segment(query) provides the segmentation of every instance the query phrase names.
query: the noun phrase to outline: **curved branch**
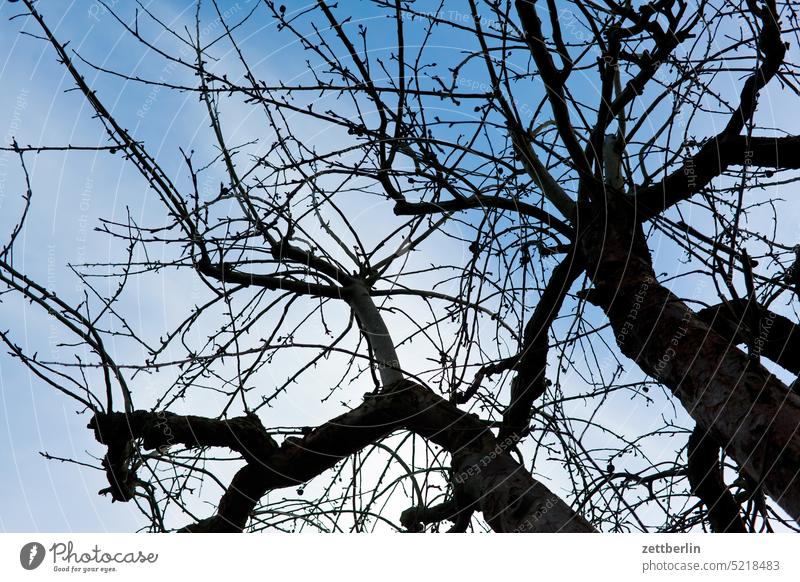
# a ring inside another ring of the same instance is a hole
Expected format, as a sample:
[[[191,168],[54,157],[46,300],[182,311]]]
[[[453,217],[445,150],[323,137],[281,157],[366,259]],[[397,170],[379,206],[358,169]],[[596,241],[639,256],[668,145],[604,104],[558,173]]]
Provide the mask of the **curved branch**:
[[[800,375],[800,360],[797,356],[800,352],[800,327],[787,318],[771,311],[756,303],[743,298],[729,301],[700,310],[696,316],[732,344],[747,344],[755,355],[763,356],[796,375]],[[754,330],[752,324],[754,314],[759,322],[759,329]]]
[[[740,507],[724,482],[719,459],[720,448],[698,424],[691,435],[687,445],[687,474],[692,491],[706,506],[708,510],[708,518],[714,531],[720,533],[747,533],[744,522],[740,514]]]
[[[738,106],[732,113],[725,128],[705,144],[697,154],[685,162],[683,167],[666,178],[661,182],[639,193],[647,208],[645,213],[651,217],[698,192],[733,164],[763,165],[757,161],[754,148],[760,145],[766,145],[764,165],[770,166],[774,155],[771,151],[770,141],[777,142],[776,138],[755,138],[740,136],[740,132],[752,119],[758,103],[759,92],[777,75],[786,55],[787,47],[782,40],[775,0],[764,0],[762,8],[757,8],[755,2],[748,2],[751,12],[761,20],[762,27],[757,40],[760,64],[756,70],[745,82],[740,94]],[[791,156],[783,156],[784,162],[792,165],[778,167],[797,167],[797,158],[790,162]],[[646,200],[648,194],[653,198],[661,194],[664,199]],[[758,144],[758,139],[765,140]]]
[[[250,417],[226,421],[168,415],[167,425],[176,432],[175,439],[188,446],[236,446],[248,451],[248,462],[235,476],[221,500],[216,515],[182,529],[187,532],[242,531],[259,500],[269,491],[304,483],[370,444],[399,429],[406,429],[442,447],[452,455],[452,481],[466,496],[465,506],[472,505],[483,513],[488,523],[497,531],[541,532],[545,531],[592,532],[592,526],[507,454],[507,445],[497,441],[485,423],[473,415],[465,412],[418,384],[402,381],[386,387],[382,392],[368,395],[360,406],[316,428],[301,439],[287,437],[278,448]],[[131,449],[131,438],[144,438],[147,446],[158,446],[164,443],[163,429],[160,434],[153,429],[160,413],[142,413],[127,420],[125,415],[99,418],[95,425],[103,428],[106,422],[118,423],[115,430],[128,429],[126,444]],[[259,451],[249,445],[256,434],[264,443]],[[246,439],[249,446],[241,448],[239,443]],[[110,437],[100,435],[104,442],[111,442]],[[124,435],[112,431],[120,441]],[[199,430],[191,430],[196,422]]]
[[[708,140],[695,155],[687,159],[680,168],[670,174],[658,183],[636,190],[636,199],[643,211],[643,219],[650,218],[701,191],[731,166],[752,165],[766,168],[785,169],[800,169],[800,136],[770,137],[749,137],[737,135],[718,135]]]
[[[756,361],[714,332],[682,301],[656,279],[647,243],[635,212],[610,200],[605,214],[614,216],[614,220],[599,220],[581,237],[582,251],[588,262],[587,273],[596,287],[589,300],[602,307],[609,318],[621,351],[638,364],[643,371],[670,389],[691,416],[735,459],[742,469],[760,485],[795,519],[800,519],[800,481],[797,477],[797,468],[800,464],[800,397]]]

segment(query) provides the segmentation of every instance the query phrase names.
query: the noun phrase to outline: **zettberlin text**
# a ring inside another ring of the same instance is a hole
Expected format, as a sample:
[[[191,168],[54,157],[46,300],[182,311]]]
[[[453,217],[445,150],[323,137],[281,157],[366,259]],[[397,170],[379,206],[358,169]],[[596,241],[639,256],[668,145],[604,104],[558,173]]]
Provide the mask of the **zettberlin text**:
[[[665,543],[664,544],[650,545],[642,545],[642,553],[671,554],[697,554],[701,553],[701,548],[699,545],[687,543],[680,545]]]

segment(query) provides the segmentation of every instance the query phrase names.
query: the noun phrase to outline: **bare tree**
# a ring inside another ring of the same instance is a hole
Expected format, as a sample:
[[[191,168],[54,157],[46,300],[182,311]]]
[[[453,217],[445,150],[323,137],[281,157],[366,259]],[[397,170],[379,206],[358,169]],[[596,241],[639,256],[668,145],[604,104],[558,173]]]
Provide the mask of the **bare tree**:
[[[786,131],[788,118],[771,100],[796,99],[798,10],[793,2],[520,0],[313,2],[299,7],[271,2],[195,3],[191,25],[177,27],[141,4],[131,14],[98,0],[108,18],[171,75],[96,62],[55,34],[37,2],[22,0],[19,30],[50,47],[97,118],[102,145],[7,144],[27,177],[27,157],[86,147],[121,156],[142,175],[165,212],[153,224],[106,220],[98,227],[120,252],[110,263],[74,265],[86,296],[75,305],[17,269],[12,258],[25,213],[0,255],[0,281],[44,310],[75,337],[56,360],[27,353],[5,332],[5,344],[39,379],[78,402],[106,453],[101,461],[112,500],[138,503],[152,531],[367,530],[379,527],[436,531],[449,520],[453,531],[490,528],[496,531],[767,531],[796,528],[800,512],[800,392],[791,386],[797,365],[798,243],[782,224],[800,167],[800,137]],[[87,72],[193,98],[211,144],[205,151],[181,149],[182,170],[173,174],[85,78]],[[158,330],[139,330],[123,306],[137,279],[151,285],[154,276],[202,282],[202,300],[187,300],[178,323]],[[263,69],[266,37],[289,47],[275,77]],[[298,405],[329,412],[312,426],[292,426],[292,409]],[[140,389],[148,376],[162,387],[152,399]],[[121,344],[137,346],[143,357],[120,356]],[[92,358],[75,359],[73,350],[89,348]]]

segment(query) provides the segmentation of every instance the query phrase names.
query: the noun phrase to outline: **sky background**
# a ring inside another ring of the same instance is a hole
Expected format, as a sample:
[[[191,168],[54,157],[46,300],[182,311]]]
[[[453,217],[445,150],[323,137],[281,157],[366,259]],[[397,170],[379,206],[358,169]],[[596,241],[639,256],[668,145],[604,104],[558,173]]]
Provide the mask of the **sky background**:
[[[114,503],[96,493],[107,485],[102,472],[42,458],[40,451],[64,458],[84,459],[103,452],[86,427],[87,415],[78,416],[73,403],[32,377],[27,369],[2,351],[0,366],[0,531],[130,531],[142,526],[142,518],[132,504]],[[157,219],[163,208],[153,197],[144,195],[147,187],[134,168],[108,152],[54,152],[26,157],[33,182],[33,205],[14,258],[18,269],[58,289],[65,299],[79,300],[83,289],[66,264],[99,261],[115,256],[121,247],[94,230],[100,218],[123,219],[128,212],[142,223]],[[20,12],[19,5],[0,3],[0,137],[6,146],[13,137],[22,145],[103,145],[104,137],[80,93],[64,91],[74,87],[48,44],[17,32],[34,27],[10,16]],[[82,66],[89,82],[138,139],[144,140],[170,176],[186,184],[179,149],[210,147],[202,109],[196,98],[100,75]],[[157,59],[128,37],[99,2],[59,2],[42,8],[57,37],[100,66],[107,64],[129,71],[146,71],[163,80],[192,83],[192,78]],[[195,277],[144,277],[123,303],[141,330],[162,330],[175,320],[185,302],[200,300],[204,291]],[[261,57],[253,64],[263,78],[289,81],[304,73],[302,52],[296,44],[286,44],[270,24],[257,18],[242,35]],[[66,340],[65,333],[38,310],[7,296],[0,306],[1,328],[14,330],[14,340],[32,351],[57,351],[56,343]],[[21,210],[22,175],[14,153],[0,152],[0,223],[4,237]],[[796,109],[797,96],[775,89],[765,96],[758,115],[780,118],[777,124],[789,133],[800,133],[800,119],[788,113]],[[273,417],[265,410],[265,424],[317,424],[333,415],[300,395],[289,401],[290,412]],[[671,409],[669,400],[654,394],[654,402],[644,415],[640,403],[611,410],[618,424],[644,429],[660,420],[658,409]],[[233,104],[226,111],[227,129],[241,142],[260,136],[261,129],[252,107]],[[157,3],[157,13],[177,28],[191,22],[195,3],[170,1]],[[800,223],[799,206],[784,193],[780,239],[796,240]],[[367,235],[379,235],[380,209],[364,207],[354,210],[355,221]],[[674,272],[680,252],[656,242],[653,249],[657,264]],[[323,143],[337,138],[305,120],[298,121],[297,131]],[[159,390],[157,376],[136,383],[142,403]],[[444,242],[432,252],[459,261],[464,250]],[[251,10],[252,1],[221,3],[235,14]],[[448,38],[438,40],[443,57],[461,48]],[[364,3],[346,0],[357,16],[371,20]],[[212,176],[202,188],[213,190],[223,176]],[[131,355],[128,345],[114,347],[121,356]],[[573,376],[561,382],[579,382]]]
[[[101,472],[90,470],[83,471],[70,464],[46,461],[39,452],[75,458],[101,454],[73,403],[44,388],[23,367],[4,354],[0,362],[0,425],[3,433],[0,457],[3,477],[0,481],[0,527],[5,531],[110,531],[135,529],[138,521],[131,508],[122,504],[112,505],[96,493],[104,486]],[[34,196],[42,198],[34,203],[31,228],[26,228],[20,240],[23,250],[17,257],[20,267],[42,274],[61,289],[70,277],[64,266],[68,262],[76,262],[98,250],[91,231],[99,211],[111,208],[110,185],[134,178],[112,160],[89,154],[31,157]],[[0,128],[5,146],[13,136],[20,144],[56,140],[70,142],[88,139],[90,144],[98,143],[97,132],[85,114],[71,113],[82,108],[79,99],[62,94],[68,85],[62,69],[42,42],[18,35],[21,21],[9,21],[9,17],[19,11],[19,6],[5,2],[0,5],[0,41],[3,58],[0,72],[5,88],[1,95],[3,116]],[[107,26],[89,16],[87,5],[68,3],[67,16],[57,28],[68,33],[80,46],[92,42],[107,44]],[[49,335],[63,340],[63,335],[35,310],[16,305],[3,305],[3,317],[16,319],[7,325],[23,332],[16,340],[23,344]],[[13,154],[2,152],[0,200],[4,217],[19,213],[20,167]]]
[[[0,531],[132,531],[144,523],[134,504],[113,503],[96,493],[108,485],[102,472],[42,458],[40,451],[63,458],[83,459],[104,454],[73,404],[39,381],[5,352],[0,356],[0,424],[5,436],[0,442]],[[34,196],[31,213],[19,241],[15,261],[20,270],[58,290],[63,298],[75,304],[82,299],[83,287],[67,265],[107,260],[123,248],[94,230],[102,219],[123,220],[128,212],[141,224],[160,221],[164,211],[161,202],[146,194],[147,186],[133,166],[106,152],[53,152],[28,158]],[[35,23],[8,19],[19,11],[19,5],[0,3],[0,47],[4,56],[0,74],[6,89],[0,96],[0,130],[5,143],[105,145],[105,136],[81,95],[69,91],[74,85],[46,42],[18,34],[21,29],[36,31]],[[91,84],[103,95],[104,103],[138,139],[144,141],[170,177],[185,188],[189,186],[180,151],[210,147],[207,118],[196,98],[96,74],[84,67]],[[112,64],[127,71],[144,71],[149,77],[168,82],[193,84],[195,79],[134,43],[100,3],[79,1],[40,7],[57,37],[70,42],[70,48],[100,66]],[[184,315],[187,301],[200,302],[205,290],[196,277],[170,276],[143,277],[122,304],[144,336],[156,336]],[[10,296],[0,307],[15,332],[15,341],[30,351],[58,356],[57,342],[69,340],[68,335],[41,312]],[[261,17],[245,35],[263,51],[253,66],[267,78],[275,78],[270,67],[284,59],[283,79],[288,82],[305,69],[298,45],[275,37],[273,24]],[[14,153],[0,152],[0,207],[7,232],[21,212],[22,173]],[[272,419],[268,408],[262,416],[266,425],[317,424],[331,414],[320,415],[318,401],[300,397]],[[256,108],[234,105],[226,111],[226,128],[239,142],[263,137]],[[157,14],[175,29],[193,25],[194,2],[158,3]],[[136,381],[137,404],[144,405],[161,389],[157,375]],[[234,18],[253,8],[252,0],[219,3],[227,16]],[[154,39],[191,61],[191,52],[162,32]],[[319,140],[325,129],[300,118],[293,128]],[[221,34],[219,23],[211,15],[201,34],[206,40]],[[114,343],[110,347],[122,362],[142,355]],[[364,205],[352,217],[355,224],[376,220]],[[221,176],[212,175],[200,187],[210,194],[216,193]],[[209,411],[219,404],[212,394],[208,399]],[[130,16],[124,7],[113,1],[110,5]],[[275,377],[289,372],[278,368]],[[190,412],[202,413],[195,405]]]

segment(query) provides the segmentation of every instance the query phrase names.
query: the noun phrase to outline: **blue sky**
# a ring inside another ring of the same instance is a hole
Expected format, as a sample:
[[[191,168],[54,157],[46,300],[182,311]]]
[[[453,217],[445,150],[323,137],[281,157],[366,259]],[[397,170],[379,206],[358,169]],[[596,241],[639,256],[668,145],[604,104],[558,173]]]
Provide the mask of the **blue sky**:
[[[72,402],[35,379],[19,362],[0,353],[0,502],[0,531],[130,531],[142,525],[141,517],[132,504],[113,504],[96,492],[107,485],[101,472],[43,458],[38,452],[79,459],[103,454]],[[108,152],[51,152],[26,158],[33,180],[33,207],[15,257],[19,269],[57,289],[66,300],[79,301],[83,289],[66,264],[107,260],[123,248],[95,230],[100,218],[123,219],[128,211],[140,223],[158,221],[163,209],[132,166]],[[0,136],[7,143],[12,136],[22,145],[103,145],[104,135],[80,93],[64,91],[73,87],[48,44],[17,33],[21,28],[34,29],[20,20],[7,20],[20,9],[8,2],[0,4],[0,73],[4,88],[0,96]],[[142,139],[176,183],[188,185],[178,147],[207,151],[211,145],[204,110],[194,95],[184,95],[102,75],[83,65],[82,69],[105,103],[138,138]],[[193,78],[134,43],[98,2],[62,2],[41,8],[57,35],[91,62],[171,82],[193,84]],[[184,302],[201,300],[204,290],[194,278],[179,276],[145,276],[123,302],[138,329],[156,336],[181,314]],[[241,32],[245,48],[252,51],[254,68],[262,78],[289,83],[308,74],[300,47],[274,32],[274,25],[257,18]],[[8,297],[0,307],[3,328],[12,328],[17,341],[32,351],[53,353],[68,336],[39,311]],[[0,224],[6,233],[21,210],[22,175],[13,153],[0,152]],[[316,424],[338,413],[334,406],[323,407],[301,393],[291,398],[280,411],[264,410],[265,425]],[[654,393],[655,402],[643,413],[641,400],[605,408],[609,423],[642,429],[661,422],[659,410],[672,414],[670,400]],[[257,109],[234,101],[223,110],[227,132],[240,143],[260,137],[262,149],[270,142]],[[791,133],[800,133],[800,120],[784,114],[797,100],[785,91],[771,90],[758,114],[766,119],[781,116],[778,125]],[[350,209],[364,237],[378,240],[382,229],[374,227],[393,218],[386,207],[355,202]],[[194,2],[149,2],[176,30],[192,21]],[[342,138],[335,131],[298,117],[294,128],[298,134],[326,145]],[[786,241],[796,236],[800,222],[799,206],[791,201],[781,207],[781,235]],[[693,266],[676,267],[680,252],[656,238],[653,249],[657,264],[673,273]],[[445,62],[458,58],[461,49],[457,36],[437,37],[434,49]],[[145,406],[160,388],[158,375],[136,382],[136,395]],[[444,240],[430,252],[430,257],[464,260],[464,248]],[[357,16],[381,30],[367,3],[348,1]],[[252,1],[221,2],[233,15],[251,10]],[[113,348],[122,359],[136,358],[135,347],[123,343]],[[224,177],[211,171],[202,187],[212,192]],[[223,51],[216,66],[237,68],[229,51]],[[156,40],[180,52],[181,46],[164,33]],[[661,452],[666,458],[683,443],[667,443]],[[574,373],[560,379],[566,385],[581,383]],[[462,75],[479,80],[482,73],[468,67]],[[409,360],[430,356],[410,349],[405,353]],[[204,32],[210,37],[219,33],[213,25]],[[356,392],[347,395],[351,403],[357,400]],[[412,328],[397,321],[404,332]],[[581,90],[592,91],[591,82]]]
[[[86,450],[95,456],[101,452],[72,403],[34,380],[23,367],[4,354],[0,362],[0,423],[3,433],[0,455],[3,477],[0,481],[0,528],[6,531],[110,531],[135,529],[138,521],[131,507],[112,504],[97,494],[104,482],[102,473],[59,462],[49,462],[39,455],[40,451],[63,457],[86,458]],[[66,262],[78,262],[103,250],[91,232],[98,214],[114,207],[114,193],[107,185],[135,179],[133,175],[107,156],[90,153],[65,155],[31,157],[34,196],[32,228],[26,228],[20,241],[22,251],[17,256],[20,267],[45,277],[53,285],[76,296],[75,282],[65,267]],[[42,42],[17,35],[21,23],[7,20],[19,7],[5,2],[0,7],[0,41],[4,55],[0,71],[6,88],[0,97],[4,112],[12,112],[11,118],[4,114],[0,127],[5,142],[12,135],[22,144],[55,141],[98,143],[98,134],[78,96],[62,94],[68,86],[62,69]],[[14,301],[3,305],[3,319],[13,318],[19,343],[37,344],[44,336],[64,340],[64,333],[36,311]],[[81,45],[89,42],[106,43],[108,27],[90,18],[85,9],[73,3],[59,26]],[[13,154],[4,153],[2,203],[2,214],[7,218],[19,213],[20,172]]]

